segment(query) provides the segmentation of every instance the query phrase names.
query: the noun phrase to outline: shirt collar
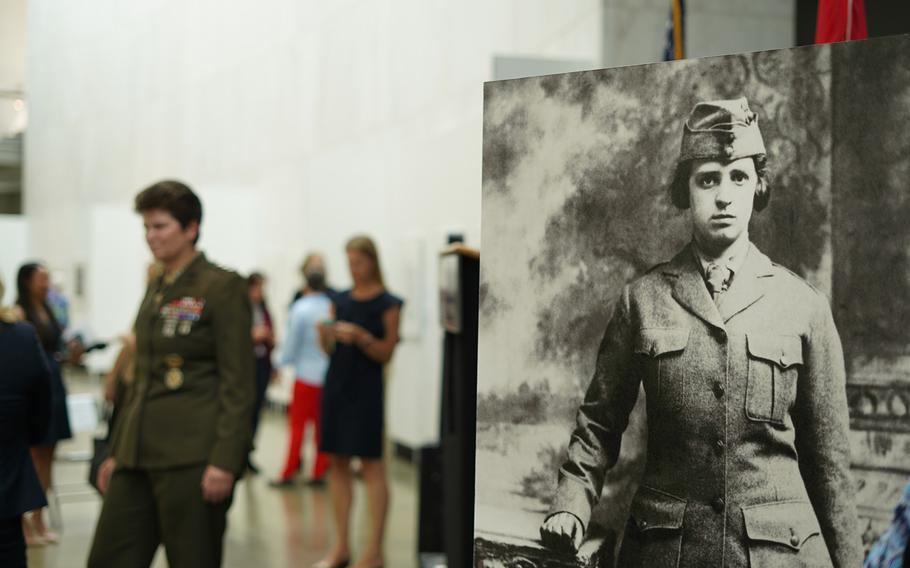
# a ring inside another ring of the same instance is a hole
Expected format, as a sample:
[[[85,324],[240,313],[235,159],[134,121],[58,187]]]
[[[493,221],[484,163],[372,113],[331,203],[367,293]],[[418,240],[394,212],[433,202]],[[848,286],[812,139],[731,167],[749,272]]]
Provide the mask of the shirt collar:
[[[750,241],[746,238],[735,244],[726,254],[724,258],[718,259],[711,259],[704,255],[698,246],[697,242],[693,239],[692,244],[692,248],[700,267],[703,277],[707,274],[708,265],[713,263],[718,264],[724,264],[731,272],[730,279],[741,270],[747,256],[751,245]]]
[[[197,250],[191,258],[182,266],[169,275],[162,271],[161,279],[163,284],[167,286],[171,285],[201,256],[201,251]]]

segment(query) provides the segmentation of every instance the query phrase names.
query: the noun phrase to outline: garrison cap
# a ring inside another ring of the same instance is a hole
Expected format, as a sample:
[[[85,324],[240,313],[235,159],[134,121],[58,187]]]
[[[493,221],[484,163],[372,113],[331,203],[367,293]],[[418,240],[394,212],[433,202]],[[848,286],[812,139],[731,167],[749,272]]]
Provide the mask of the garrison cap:
[[[695,159],[708,159],[717,158],[728,161],[766,153],[756,114],[749,108],[747,99],[743,97],[738,99],[700,102],[695,105],[685,124],[679,162]]]

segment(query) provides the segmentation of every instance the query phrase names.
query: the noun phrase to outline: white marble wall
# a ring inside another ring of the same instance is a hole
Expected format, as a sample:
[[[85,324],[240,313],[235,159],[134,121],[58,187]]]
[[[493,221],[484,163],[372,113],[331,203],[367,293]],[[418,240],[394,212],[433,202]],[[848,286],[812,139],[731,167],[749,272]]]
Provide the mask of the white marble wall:
[[[35,0],[28,2],[28,84],[30,121],[26,145],[25,211],[30,220],[31,253],[72,274],[75,266],[111,266],[92,257],[104,253],[90,225],[94,210],[127,209],[136,190],[162,177],[180,177],[205,194],[210,211],[226,211],[233,195],[256,195],[255,204],[233,211],[239,226],[259,228],[245,236],[256,244],[259,267],[269,273],[273,310],[280,313],[297,282],[297,267],[306,249],[328,251],[333,282],[342,287],[348,282],[341,246],[352,233],[367,232],[378,238],[390,287],[407,297],[405,335],[389,381],[389,430],[392,438],[413,446],[434,440],[438,429],[439,334],[436,310],[436,253],[447,230],[464,231],[470,245],[480,243],[480,190],[483,81],[491,78],[492,57],[501,55],[600,60],[602,1],[505,0],[501,1],[354,0],[323,2],[297,0],[120,2],[113,0],[66,2]],[[75,304],[84,316],[101,309],[90,290]],[[217,261],[247,269],[248,258],[221,253]],[[141,239],[139,219],[125,239]],[[224,243],[206,242],[204,227],[202,246],[217,250]],[[127,329],[133,314],[123,313],[123,327]],[[102,275],[86,274],[89,287]]]
[[[21,130],[24,118],[24,109],[15,104],[20,92],[24,89],[26,70],[26,0],[0,0],[0,139]]]
[[[61,271],[70,290],[76,266],[86,267],[88,284],[99,281],[91,267],[110,265],[92,257],[101,253],[90,224],[95,209],[128,208],[135,191],[162,177],[180,177],[205,194],[210,211],[231,211],[232,195],[255,195],[252,205],[236,210],[238,226],[255,227],[256,266],[269,273],[273,310],[280,313],[297,282],[296,268],[306,249],[327,250],[335,284],[348,284],[342,246],[347,236],[364,230],[378,239],[391,288],[407,296],[405,335],[389,384],[389,429],[393,438],[415,446],[436,438],[440,341],[436,309],[436,252],[448,230],[465,231],[470,245],[480,243],[480,173],[482,122],[482,82],[491,78],[494,55],[585,60],[615,65],[657,61],[662,56],[667,0],[494,1],[360,0],[321,2],[310,0],[121,2],[97,0],[69,3],[34,0],[28,3],[27,85],[30,120],[26,145],[25,200],[31,252]],[[689,55],[696,56],[792,45],[793,1],[713,0],[689,4]],[[91,305],[92,289],[74,302],[84,322],[104,306]],[[220,254],[218,260],[245,270],[253,267],[246,246],[242,255]],[[202,246],[222,251],[226,241],[204,241]],[[22,7],[26,0],[3,0],[4,17],[11,3]],[[138,220],[135,233],[122,238],[141,239]],[[7,63],[0,56],[0,79]],[[124,329],[133,315],[123,313]]]
[[[26,219],[18,215],[0,215],[0,279],[3,283],[6,292],[0,296],[0,304],[7,306],[12,305],[16,297],[16,276],[18,268],[21,264],[28,261],[28,228]]]

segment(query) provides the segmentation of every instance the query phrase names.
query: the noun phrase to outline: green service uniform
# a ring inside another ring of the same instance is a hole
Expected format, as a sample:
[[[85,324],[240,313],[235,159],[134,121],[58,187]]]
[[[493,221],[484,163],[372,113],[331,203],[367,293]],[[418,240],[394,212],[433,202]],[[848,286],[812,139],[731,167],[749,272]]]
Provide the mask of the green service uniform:
[[[246,283],[239,275],[211,264],[201,252],[182,270],[168,279],[161,275],[150,284],[135,322],[136,345],[135,372],[127,387],[111,440],[111,455],[118,461],[103,505],[88,562],[89,567],[148,567],[160,542],[164,544],[171,568],[220,566],[227,511],[232,499],[216,505],[203,501],[201,483],[204,470],[209,464],[241,476],[251,441],[251,417],[255,398],[251,314]]]

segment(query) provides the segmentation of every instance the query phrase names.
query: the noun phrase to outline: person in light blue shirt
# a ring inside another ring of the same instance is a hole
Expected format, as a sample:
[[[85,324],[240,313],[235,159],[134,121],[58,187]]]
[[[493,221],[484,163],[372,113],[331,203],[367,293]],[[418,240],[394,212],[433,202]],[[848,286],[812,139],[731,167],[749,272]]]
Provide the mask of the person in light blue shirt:
[[[288,329],[280,354],[279,365],[284,366],[293,366],[296,378],[288,418],[290,437],[287,459],[281,476],[270,483],[274,487],[293,486],[295,473],[301,468],[301,452],[305,427],[309,423],[315,430],[315,440],[317,452],[308,484],[322,485],[329,459],[318,449],[320,438],[320,412],[322,389],[329,358],[320,347],[316,324],[330,317],[332,301],[327,293],[325,263],[321,254],[310,253],[303,264],[303,271],[306,282],[302,297],[295,301],[290,310]]]
[[[864,568],[910,568],[910,551],[907,546],[910,539],[910,482],[905,488],[904,493],[895,510],[894,520],[890,526],[873,546],[864,564]]]

